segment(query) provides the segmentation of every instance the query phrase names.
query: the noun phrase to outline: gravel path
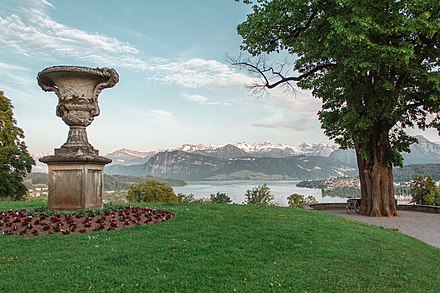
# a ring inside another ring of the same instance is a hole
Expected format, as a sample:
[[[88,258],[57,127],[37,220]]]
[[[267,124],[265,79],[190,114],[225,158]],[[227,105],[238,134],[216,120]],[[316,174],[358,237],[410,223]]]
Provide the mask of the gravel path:
[[[356,214],[348,215],[345,209],[335,210],[326,210],[329,212],[355,220],[361,221],[370,224],[385,227],[391,229],[396,229],[400,232],[418,239],[433,246],[440,248],[440,214],[406,211],[398,211],[399,215],[398,217],[369,217]]]

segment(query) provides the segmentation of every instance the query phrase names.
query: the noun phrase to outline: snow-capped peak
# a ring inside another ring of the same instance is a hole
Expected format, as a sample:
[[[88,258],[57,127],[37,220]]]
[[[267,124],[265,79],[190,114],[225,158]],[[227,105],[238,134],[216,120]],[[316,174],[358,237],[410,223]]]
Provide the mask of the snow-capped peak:
[[[126,149],[127,148],[122,148],[122,149],[115,151],[111,153],[107,154],[108,156],[119,157],[127,157],[125,156],[134,157],[143,158],[148,156],[151,155],[151,152],[144,152]]]
[[[194,145],[190,144],[184,144],[175,149],[178,150],[188,152],[205,151],[210,151],[218,149],[222,147],[222,146],[211,144],[198,144]]]
[[[235,146],[239,148],[244,151],[249,152],[264,151],[276,149],[283,150],[288,150],[293,149],[289,146],[284,144],[273,144],[269,142],[265,142],[252,144],[249,144],[245,142],[239,142],[232,144]]]

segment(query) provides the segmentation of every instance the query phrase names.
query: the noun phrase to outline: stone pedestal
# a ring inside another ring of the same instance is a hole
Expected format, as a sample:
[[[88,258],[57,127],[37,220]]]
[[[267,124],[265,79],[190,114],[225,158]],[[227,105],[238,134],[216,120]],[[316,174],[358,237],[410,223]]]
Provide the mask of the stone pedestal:
[[[114,69],[104,68],[93,68],[73,66],[56,66],[47,68],[39,73],[37,78],[39,86],[45,91],[53,91],[59,97],[56,113],[70,128],[67,140],[61,147],[55,150],[54,155],[44,157],[39,160],[49,165],[49,173],[48,208],[58,210],[102,209],[103,170],[105,165],[112,161],[107,158],[99,156],[99,152],[88,142],[86,129],[99,114],[98,97],[102,89],[113,87],[119,80],[118,75]]]
[[[49,191],[48,208],[54,210],[71,210],[94,209],[101,209],[103,205],[102,197],[103,177],[103,171],[105,163],[97,162],[55,162],[47,162],[49,169]]]

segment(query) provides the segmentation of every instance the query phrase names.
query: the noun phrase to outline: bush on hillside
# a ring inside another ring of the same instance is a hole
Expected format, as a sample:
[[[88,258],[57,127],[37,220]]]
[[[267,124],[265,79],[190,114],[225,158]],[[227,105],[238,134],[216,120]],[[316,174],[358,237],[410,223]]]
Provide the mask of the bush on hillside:
[[[311,196],[308,196],[306,197],[302,195],[294,193],[287,198],[289,207],[296,208],[301,208],[305,205],[314,204],[318,203],[315,197]]]
[[[178,199],[178,202],[181,203],[190,203],[194,201],[194,195],[192,194],[187,195],[182,193],[178,193],[177,195]]]
[[[288,199],[288,203],[289,207],[296,208],[301,208],[303,204],[304,196],[296,193],[292,194],[286,199]]]
[[[128,201],[135,202],[160,202],[171,203],[178,202],[179,198],[175,194],[173,190],[170,186],[165,183],[150,179],[145,180],[147,181],[136,184],[132,184],[129,188],[127,197]]]
[[[228,196],[224,193],[217,192],[216,194],[212,194],[210,195],[210,199],[212,203],[221,204],[228,204],[232,202],[232,201],[229,196]]]
[[[271,194],[270,189],[267,185],[266,183],[262,185],[260,185],[250,190],[247,190],[245,195],[246,199],[244,203],[246,204],[253,205],[273,205],[274,195]]]

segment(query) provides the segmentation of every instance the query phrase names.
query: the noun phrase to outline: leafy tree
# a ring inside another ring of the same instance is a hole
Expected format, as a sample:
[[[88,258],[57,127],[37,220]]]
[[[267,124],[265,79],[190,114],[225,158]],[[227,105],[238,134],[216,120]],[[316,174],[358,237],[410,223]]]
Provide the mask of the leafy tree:
[[[305,205],[315,204],[318,203],[315,197],[313,196],[309,196],[305,197],[304,195],[299,195],[301,194],[294,193],[288,197],[288,203],[289,207],[296,208],[300,208],[304,206]]]
[[[426,179],[420,176],[417,176],[411,184],[411,188],[412,202],[423,205],[433,205],[440,206],[440,189],[436,186],[435,182],[432,177],[427,177]]]
[[[298,194],[294,193],[296,194],[291,194],[288,198],[288,203],[289,207],[295,208],[299,208],[302,207],[303,203],[304,197],[303,195]]]
[[[228,204],[232,202],[231,198],[224,193],[217,192],[216,194],[210,194],[210,200],[212,203],[223,204]]]
[[[402,151],[409,151],[409,146],[417,140],[406,133],[405,128],[417,126],[421,129],[433,127],[440,131],[440,45],[440,7],[437,1],[427,0],[416,1],[410,0],[391,1],[357,0],[326,1],[322,0],[258,0],[254,2],[253,11],[237,29],[243,40],[241,49],[250,53],[254,58],[243,58],[231,59],[231,63],[246,68],[260,78],[252,87],[256,91],[269,89],[297,82],[298,87],[312,90],[313,95],[322,100],[322,108],[318,115],[325,133],[343,148],[354,148],[357,156],[362,198],[361,214],[373,216],[396,216],[394,196],[392,167],[403,165]],[[283,51],[293,56],[292,64],[268,64],[266,54]]]
[[[17,123],[13,116],[13,107],[11,101],[5,97],[2,91],[0,91],[0,198],[11,198],[17,200],[22,199],[27,192],[27,189],[24,183],[24,179],[31,170],[32,166],[35,162],[28,152],[24,139],[24,133],[22,129],[17,126]]]
[[[273,205],[274,196],[271,194],[270,189],[267,185],[266,183],[262,185],[260,185],[250,190],[247,190],[245,195],[246,199],[244,203],[246,204],[253,205]]]
[[[128,192],[127,199],[132,202],[165,202],[169,203],[178,202],[179,198],[175,194],[172,188],[166,183],[151,179],[147,179],[146,181],[137,184],[133,184],[129,187]]]

